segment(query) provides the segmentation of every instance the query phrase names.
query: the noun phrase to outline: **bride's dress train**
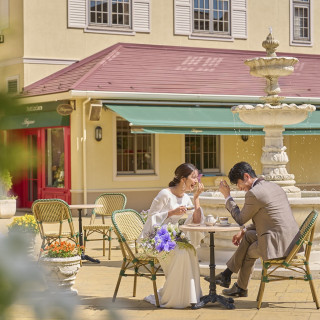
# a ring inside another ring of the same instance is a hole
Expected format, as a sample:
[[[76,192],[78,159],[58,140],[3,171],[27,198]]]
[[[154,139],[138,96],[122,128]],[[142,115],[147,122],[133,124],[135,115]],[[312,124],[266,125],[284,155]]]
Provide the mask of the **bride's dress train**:
[[[160,306],[166,308],[185,308],[190,306],[190,304],[198,303],[202,294],[199,280],[200,278],[198,260],[195,251],[191,248],[181,249],[177,247],[173,250],[164,258],[159,258],[161,266],[165,274],[166,280],[163,288],[158,290]],[[149,295],[143,299],[156,306],[156,303],[154,295]]]

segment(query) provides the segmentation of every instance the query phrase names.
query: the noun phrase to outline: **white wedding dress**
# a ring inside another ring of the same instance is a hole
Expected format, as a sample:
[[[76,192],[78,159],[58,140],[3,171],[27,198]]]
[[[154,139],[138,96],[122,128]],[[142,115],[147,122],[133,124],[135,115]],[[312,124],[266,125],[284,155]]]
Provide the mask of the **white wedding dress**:
[[[184,249],[179,249],[177,245],[164,259],[160,257],[159,261],[164,272],[166,280],[164,286],[158,292],[159,294],[160,306],[166,308],[186,308],[191,304],[198,303],[202,294],[200,284],[200,274],[198,260],[196,253],[192,248]],[[176,215],[172,216],[168,218],[168,211],[176,208],[182,205],[189,206],[193,205],[190,197],[186,194],[181,198],[177,197],[171,193],[170,189],[162,189],[153,201],[148,213],[148,217],[142,232],[141,237],[147,237],[152,230],[154,225],[172,224],[176,224],[181,217]],[[186,234],[192,244],[197,247],[203,237],[203,233],[197,232],[191,232]],[[149,295],[143,299],[155,305],[156,303],[154,295]],[[185,224],[191,223],[193,210],[187,217]],[[201,211],[201,224],[204,220],[204,216]]]

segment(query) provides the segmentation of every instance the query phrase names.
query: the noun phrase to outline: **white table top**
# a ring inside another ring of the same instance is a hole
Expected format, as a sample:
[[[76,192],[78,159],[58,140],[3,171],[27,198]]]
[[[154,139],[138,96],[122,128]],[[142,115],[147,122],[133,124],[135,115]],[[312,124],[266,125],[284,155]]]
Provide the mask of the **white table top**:
[[[226,226],[219,224],[218,223],[213,226],[209,226],[197,224],[193,224],[181,225],[178,227],[183,231],[191,231],[210,232],[223,232],[234,231],[238,231],[240,230],[240,226],[237,224],[230,224]]]
[[[76,204],[72,205],[69,205],[70,209],[87,209],[100,208],[104,206],[101,204]]]

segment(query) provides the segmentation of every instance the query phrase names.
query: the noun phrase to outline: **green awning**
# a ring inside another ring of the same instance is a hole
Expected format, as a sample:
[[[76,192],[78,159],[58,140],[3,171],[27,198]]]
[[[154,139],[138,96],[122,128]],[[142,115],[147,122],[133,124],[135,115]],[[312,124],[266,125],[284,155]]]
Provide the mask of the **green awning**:
[[[21,129],[29,128],[50,127],[65,126],[69,126],[70,120],[70,116],[63,116],[59,114],[56,110],[58,105],[67,102],[55,101],[56,102],[51,102],[28,105],[20,105],[14,108],[9,110],[5,109],[5,114],[1,117],[0,122],[0,130]]]
[[[185,106],[129,105],[114,105],[106,104],[105,106],[130,122],[131,130],[134,133],[154,133],[175,134],[220,135],[264,135],[263,126],[256,126],[247,124],[241,121],[238,114],[232,114],[230,107],[207,107]],[[308,134],[320,134],[320,110],[314,112],[303,122],[299,124],[287,126],[284,134],[299,134],[303,135]]]

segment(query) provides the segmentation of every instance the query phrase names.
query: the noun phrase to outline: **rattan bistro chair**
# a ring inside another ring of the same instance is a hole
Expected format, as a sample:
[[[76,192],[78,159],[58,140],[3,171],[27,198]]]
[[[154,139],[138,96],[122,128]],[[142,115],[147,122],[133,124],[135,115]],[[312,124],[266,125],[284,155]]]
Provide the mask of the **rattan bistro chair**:
[[[319,304],[309,267],[309,260],[315,228],[315,224],[318,214],[314,209],[304,221],[300,228],[300,236],[294,247],[286,258],[281,259],[265,260],[262,264],[262,273],[260,286],[257,298],[258,303],[256,308],[260,309],[265,286],[266,283],[274,281],[289,280],[301,280],[308,281],[311,289],[313,300],[315,303],[318,310],[319,308]],[[291,272],[288,276],[274,274],[274,272],[281,268]],[[304,253],[298,253],[303,245],[305,245]],[[291,276],[292,272],[295,276]]]
[[[76,245],[78,245],[79,235],[75,231],[69,206],[64,200],[58,199],[40,199],[34,201],[32,205],[32,211],[38,224],[41,238],[42,240],[41,249],[44,249],[48,245],[56,241],[61,242],[62,239],[74,241]],[[56,224],[56,231],[52,231],[52,225]],[[41,251],[39,257],[40,258],[42,251]]]
[[[108,259],[111,259],[112,230],[111,222],[107,221],[107,217],[111,217],[112,213],[116,210],[120,210],[125,208],[126,202],[127,200],[125,195],[121,193],[104,193],[97,198],[95,202],[97,204],[102,204],[104,207],[94,209],[91,216],[90,225],[83,225],[84,237],[84,246],[85,248],[88,241],[103,241],[103,256],[105,256],[106,239],[109,241],[109,250]],[[102,223],[96,225],[95,221],[96,215],[100,215],[102,219]],[[96,233],[102,235],[102,238],[90,237]]]
[[[113,297],[113,302],[115,301],[122,277],[130,276],[134,276],[133,297],[136,297],[137,276],[142,276],[152,280],[155,298],[157,307],[160,307],[157,290],[156,279],[157,276],[164,276],[163,272],[159,273],[160,267],[159,262],[157,258],[138,251],[137,246],[137,240],[142,230],[144,223],[144,221],[138,212],[132,209],[116,210],[112,215],[112,221],[116,235],[117,235],[120,246],[123,256],[123,261]],[[129,244],[136,244],[134,249]],[[126,273],[130,271],[133,273]]]

